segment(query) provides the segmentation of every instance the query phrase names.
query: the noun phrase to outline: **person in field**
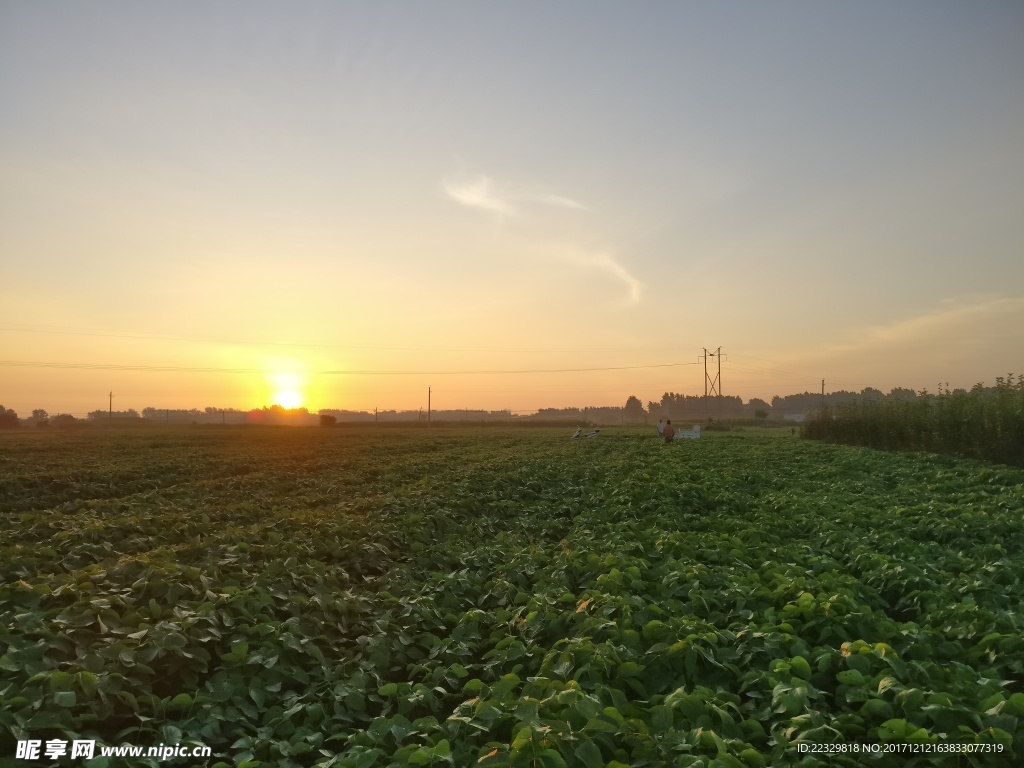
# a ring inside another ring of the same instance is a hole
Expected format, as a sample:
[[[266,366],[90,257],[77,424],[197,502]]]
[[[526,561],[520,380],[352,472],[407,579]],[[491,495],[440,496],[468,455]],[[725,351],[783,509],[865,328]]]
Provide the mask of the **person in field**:
[[[663,418],[660,418],[657,424],[657,430],[660,437],[664,437],[664,430],[665,426]]]
[[[671,443],[675,435],[675,429],[672,425],[671,420],[667,420],[662,433],[665,441],[665,443]]]

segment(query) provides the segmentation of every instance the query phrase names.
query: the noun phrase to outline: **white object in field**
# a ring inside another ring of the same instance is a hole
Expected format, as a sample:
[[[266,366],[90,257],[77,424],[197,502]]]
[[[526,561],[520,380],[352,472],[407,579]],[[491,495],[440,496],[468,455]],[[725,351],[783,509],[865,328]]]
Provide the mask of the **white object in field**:
[[[699,439],[701,435],[701,426],[695,423],[690,431],[678,431],[674,434],[676,439],[682,438],[689,439]]]
[[[573,439],[577,438],[581,435],[582,429],[578,426],[575,432],[571,437]]]
[[[589,438],[596,438],[600,432],[600,428],[598,428],[584,437]]]

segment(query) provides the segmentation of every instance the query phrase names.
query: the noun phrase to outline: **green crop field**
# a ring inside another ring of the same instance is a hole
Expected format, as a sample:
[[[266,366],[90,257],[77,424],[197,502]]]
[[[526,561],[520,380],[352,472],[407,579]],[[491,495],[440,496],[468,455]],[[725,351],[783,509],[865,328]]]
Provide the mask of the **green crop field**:
[[[567,430],[194,428],[171,431],[49,433],[41,429],[0,436],[0,761],[15,765],[161,765],[157,758],[100,757],[100,745],[207,745],[213,756],[165,764],[216,766],[610,766],[908,765],[1007,766],[1024,763],[1024,470],[975,461],[799,441],[789,431],[726,433],[666,446],[648,431],[608,428],[598,440],[569,440]],[[94,759],[17,760],[18,742],[96,741]]]

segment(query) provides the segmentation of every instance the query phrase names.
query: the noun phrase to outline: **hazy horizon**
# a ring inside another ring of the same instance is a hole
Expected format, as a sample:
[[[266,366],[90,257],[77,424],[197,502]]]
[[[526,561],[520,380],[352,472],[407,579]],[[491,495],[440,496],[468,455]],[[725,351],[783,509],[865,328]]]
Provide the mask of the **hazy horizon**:
[[[99,413],[104,419],[110,411],[114,417],[123,417],[132,413],[139,417],[162,419],[165,411],[176,414],[187,412],[236,414],[280,408],[288,412],[306,412],[313,415],[323,412],[344,412],[353,414],[420,413],[426,419],[428,414],[485,412],[490,413],[509,412],[515,415],[529,415],[548,410],[606,410],[623,409],[627,402],[589,402],[543,405],[533,408],[500,407],[487,409],[452,406],[436,407],[429,396],[424,395],[424,405],[398,408],[383,405],[360,409],[326,404],[314,409],[304,405],[289,406],[278,403],[243,408],[231,403],[210,404],[204,403],[178,407],[159,407],[151,405],[116,405],[109,399],[106,406],[78,412],[61,409],[34,408],[16,412],[20,420],[31,420],[33,410],[44,410],[48,416],[68,415],[83,419]],[[663,397],[667,395],[701,399],[705,397],[713,411],[718,401],[717,395],[691,392],[664,392],[656,396],[645,397],[633,392],[627,398],[635,397],[640,400],[645,412],[657,413],[659,409],[650,406],[663,402]],[[777,399],[812,397],[816,408],[821,389],[816,392],[808,390],[797,392],[779,393],[767,398],[739,398],[744,409],[757,401],[762,401],[772,408]],[[850,394],[863,395],[866,391],[832,390],[825,389],[824,396],[831,399]],[[807,410],[801,406],[781,404],[782,413],[796,413]],[[889,391],[880,391],[883,396],[903,396],[910,388],[895,388]],[[739,396],[726,394],[721,397],[724,402],[732,401]],[[151,409],[157,412],[156,416],[148,416],[143,412]],[[928,390],[929,395],[942,394],[936,390]],[[867,390],[876,390],[868,386]]]
[[[34,408],[76,413],[113,408],[263,407],[274,404],[357,410],[424,408],[429,385],[434,409],[528,410],[704,393],[703,349],[723,351],[721,392],[744,400],[826,390],[966,388],[1024,368],[1024,5],[992,1],[817,4],[804,2],[472,4],[434,1],[416,4],[223,2],[213,5],[114,2],[33,4],[0,0],[0,274],[6,289],[0,308],[0,403],[26,417]]]

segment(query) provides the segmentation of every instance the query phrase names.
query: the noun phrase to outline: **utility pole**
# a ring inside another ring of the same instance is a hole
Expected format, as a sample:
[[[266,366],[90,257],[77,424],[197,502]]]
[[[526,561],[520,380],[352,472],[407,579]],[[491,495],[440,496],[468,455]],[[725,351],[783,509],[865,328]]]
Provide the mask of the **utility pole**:
[[[375,424],[377,424],[378,420],[378,409],[375,405],[374,413],[375,419]]]
[[[821,416],[824,420],[825,412],[825,380],[823,377],[822,381],[821,400]]]
[[[719,421],[722,421],[722,394],[721,371],[721,360],[722,356],[721,347],[718,347],[716,355],[718,359],[717,362],[718,365],[716,379],[718,383],[718,389],[717,393],[718,401]]]

